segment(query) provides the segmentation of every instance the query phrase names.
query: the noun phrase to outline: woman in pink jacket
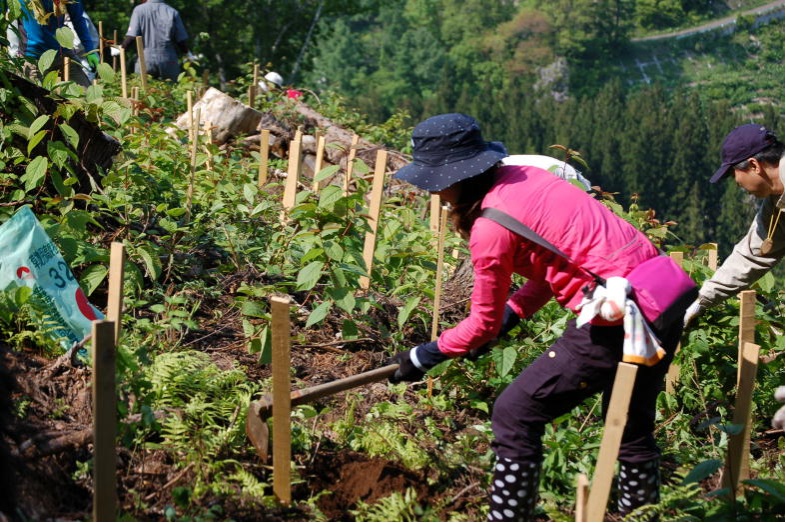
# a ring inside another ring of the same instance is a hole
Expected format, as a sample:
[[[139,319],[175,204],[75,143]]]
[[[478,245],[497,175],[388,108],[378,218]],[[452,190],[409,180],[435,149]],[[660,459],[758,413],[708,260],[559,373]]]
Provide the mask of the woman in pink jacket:
[[[475,276],[470,315],[456,326],[441,333],[437,341],[423,344],[394,356],[400,367],[390,381],[419,381],[430,368],[444,360],[487,348],[492,340],[509,332],[521,319],[529,318],[551,299],[578,313],[587,288],[589,296],[611,276],[633,287],[629,296],[642,307],[634,311],[659,315],[646,323],[662,351],[639,369],[619,457],[620,466],[618,507],[622,515],[643,504],[658,502],[660,452],[653,436],[656,398],[682,332],[682,315],[696,295],[696,285],[640,232],[581,189],[538,167],[501,164],[507,154],[502,143],[484,141],[476,120],[463,114],[445,114],[431,117],[414,128],[412,140],[414,161],[397,172],[396,177],[439,196],[452,206],[451,217],[456,230],[468,240]],[[605,319],[599,316],[580,326],[572,319],[561,337],[510,384],[495,402],[492,417],[496,462],[490,494],[489,521],[530,521],[535,507],[543,453],[541,441],[546,423],[566,413],[597,392],[604,392],[604,412],[618,363],[623,360],[624,331],[622,315]],[[495,220],[487,209],[498,210],[533,230],[538,239],[528,239]],[[524,275],[527,283],[509,297],[512,274]],[[637,267],[650,267],[644,279],[633,272]]]

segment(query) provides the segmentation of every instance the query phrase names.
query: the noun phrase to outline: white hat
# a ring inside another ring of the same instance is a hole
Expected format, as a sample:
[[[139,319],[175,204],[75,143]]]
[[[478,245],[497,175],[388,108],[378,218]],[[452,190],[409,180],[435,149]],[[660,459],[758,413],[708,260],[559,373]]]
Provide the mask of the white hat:
[[[274,84],[278,87],[280,88],[283,84],[283,78],[278,73],[274,72],[268,72],[264,77],[265,80]]]

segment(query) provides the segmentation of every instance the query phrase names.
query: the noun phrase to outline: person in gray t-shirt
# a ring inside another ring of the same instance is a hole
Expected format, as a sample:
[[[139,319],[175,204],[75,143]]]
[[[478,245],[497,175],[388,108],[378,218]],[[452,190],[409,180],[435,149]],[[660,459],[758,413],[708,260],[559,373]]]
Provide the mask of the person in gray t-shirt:
[[[180,71],[180,66],[178,60],[178,50],[183,54],[190,55],[189,49],[187,44],[188,36],[178,11],[161,0],[141,0],[141,3],[134,8],[122,47],[126,49],[134,43],[137,36],[142,36],[144,45],[144,56],[147,73],[156,78],[176,81]],[[138,60],[134,72],[140,73],[140,65]]]

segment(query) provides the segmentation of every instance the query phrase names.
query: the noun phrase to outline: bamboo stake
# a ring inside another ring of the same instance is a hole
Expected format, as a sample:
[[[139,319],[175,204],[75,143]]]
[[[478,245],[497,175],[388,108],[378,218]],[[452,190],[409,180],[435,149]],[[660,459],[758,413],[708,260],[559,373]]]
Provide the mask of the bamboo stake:
[[[272,436],[273,450],[273,491],[281,503],[287,505],[291,504],[291,488],[290,471],[291,449],[291,419],[290,415],[291,403],[291,398],[289,372],[291,364],[290,357],[290,335],[289,298],[271,297],[272,359],[273,387],[273,432]]]
[[[144,52],[144,44],[142,36],[136,36],[136,42],[138,57],[140,68],[141,81],[142,85],[142,91],[147,92],[146,66]]]
[[[586,512],[587,506],[587,499],[589,491],[589,482],[586,474],[578,474],[577,482],[576,501],[576,507],[575,522],[584,522],[588,521]]]
[[[257,91],[259,79],[259,65],[256,63],[254,63],[253,68],[253,77],[252,84],[249,89],[249,107],[254,107],[255,101],[255,96]]]
[[[316,181],[316,177],[323,167],[323,160],[326,143],[326,137],[318,133],[317,140],[317,146],[315,162],[314,173],[313,191],[318,194],[320,187],[320,182]]]
[[[212,171],[213,167],[212,162],[212,154],[210,146],[212,145],[212,123],[206,120],[204,124],[204,128],[206,139],[205,150],[207,154],[206,167],[207,171]]]
[[[435,341],[437,337],[439,325],[439,314],[441,303],[442,281],[442,275],[444,263],[444,247],[447,225],[447,218],[448,212],[446,208],[441,208],[440,222],[438,232],[437,251],[438,255],[435,279],[434,302],[432,323],[431,340]]]
[[[187,189],[186,202],[185,217],[185,223],[190,223],[191,209],[195,182],[196,160],[199,137],[199,132],[198,125],[201,118],[201,107],[197,107],[196,112],[195,121],[191,127],[191,134],[194,138],[190,144],[191,150],[189,184]]]
[[[188,90],[186,94],[187,100],[188,128],[188,137],[189,143],[193,142],[194,138],[193,137],[194,117],[193,112],[193,91]]]
[[[121,49],[121,53],[123,52],[122,47],[117,44],[118,39],[118,35],[117,30],[113,30],[113,45],[118,47]],[[114,71],[117,71],[118,67],[118,57],[116,56],[112,56],[112,66]]]
[[[128,98],[127,81],[127,72],[125,54],[125,50],[122,46],[118,46],[120,60],[121,78],[121,94],[122,98]]]
[[[67,83],[70,79],[70,70],[71,62],[70,57],[66,56],[63,59],[63,81]]]
[[[93,436],[94,448],[94,469],[93,520],[98,521],[116,521],[117,492],[115,439],[117,422],[115,376],[116,368],[115,363],[116,359],[114,346],[115,328],[113,322],[107,320],[93,321],[92,328],[93,370],[92,399],[94,414]]]
[[[354,164],[354,160],[356,156],[357,149],[357,145],[359,141],[359,136],[356,134],[354,134],[351,141],[350,149],[348,153],[346,171],[344,181],[343,189],[343,193],[345,196],[349,194],[349,188],[351,180]]]
[[[382,195],[384,186],[387,161],[387,151],[383,150],[378,150],[377,152],[374,177],[373,178],[369,209],[369,225],[371,229],[366,235],[364,246],[363,256],[367,272],[367,275],[361,276],[359,280],[359,284],[362,290],[368,290],[370,285],[370,278],[372,273],[373,257],[375,248],[379,214],[381,207]]]
[[[123,299],[124,266],[125,258],[125,251],[123,243],[117,242],[112,242],[110,254],[110,269],[108,289],[107,319],[115,324],[115,335],[114,340],[116,346],[119,342],[122,321]]]
[[[283,199],[283,205],[285,213],[292,209],[295,205],[298,179],[300,171],[301,159],[301,140],[293,140],[290,145],[288,164],[288,170]]]
[[[589,521],[602,521],[605,513],[615,469],[615,464],[627,419],[629,405],[638,367],[631,364],[619,362],[614,382],[603,434],[594,476],[587,503],[586,515]]]
[[[750,478],[750,428],[752,397],[758,365],[760,346],[750,342],[744,342],[742,346],[737,393],[733,418],[733,424],[743,426],[742,431],[729,437],[726,461],[723,473],[722,484],[724,488],[729,488],[729,495],[732,500],[744,493],[741,482]]]
[[[131,89],[132,110],[132,114],[137,117],[139,113],[139,103],[138,105],[139,97],[139,87],[135,86]]]
[[[668,370],[666,378],[666,393],[672,395],[674,394],[675,388],[679,380],[680,372],[681,370],[679,365],[672,362]],[[674,251],[670,253],[671,258],[679,265],[682,266],[684,256],[682,252],[678,251]],[[675,357],[680,348],[679,343],[675,350]]]
[[[267,129],[263,129],[260,134],[260,141],[259,152],[260,158],[258,176],[258,187],[263,187],[267,182],[267,172],[269,157],[269,143],[270,131]]]
[[[103,63],[104,61],[104,50],[105,42],[103,30],[103,22],[99,21],[98,25],[99,41],[99,50],[100,62]]]

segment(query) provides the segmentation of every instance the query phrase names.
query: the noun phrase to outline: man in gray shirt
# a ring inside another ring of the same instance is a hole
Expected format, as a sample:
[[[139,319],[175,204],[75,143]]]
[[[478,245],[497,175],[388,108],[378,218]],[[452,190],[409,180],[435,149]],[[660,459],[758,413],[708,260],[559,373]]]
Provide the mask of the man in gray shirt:
[[[122,47],[126,49],[134,43],[137,36],[142,36],[144,45],[144,56],[147,73],[156,78],[176,81],[180,71],[180,67],[178,59],[178,50],[183,54],[189,54],[187,42],[188,36],[178,11],[161,0],[141,0],[141,3],[134,8]],[[134,72],[141,73],[140,64],[138,60]]]

